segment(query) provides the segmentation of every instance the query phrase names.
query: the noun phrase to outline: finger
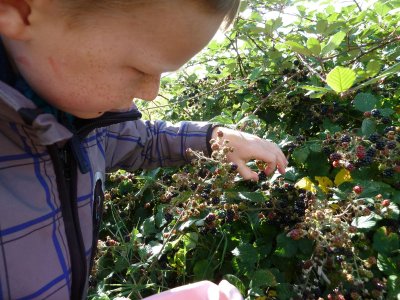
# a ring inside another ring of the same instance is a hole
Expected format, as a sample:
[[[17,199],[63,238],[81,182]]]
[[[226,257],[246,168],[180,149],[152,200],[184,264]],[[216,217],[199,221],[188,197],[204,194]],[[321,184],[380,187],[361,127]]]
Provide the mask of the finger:
[[[271,161],[273,162],[268,162],[268,164],[264,171],[267,175],[270,175],[275,172],[276,166],[277,166],[275,162],[276,161]]]
[[[238,168],[237,170],[240,175],[246,180],[251,180],[258,181],[258,174],[252,170],[243,162],[239,162],[235,164],[237,164]]]
[[[243,300],[243,298],[239,291],[235,286],[231,284],[227,281],[226,280],[222,280],[219,284],[220,296],[220,300]]]

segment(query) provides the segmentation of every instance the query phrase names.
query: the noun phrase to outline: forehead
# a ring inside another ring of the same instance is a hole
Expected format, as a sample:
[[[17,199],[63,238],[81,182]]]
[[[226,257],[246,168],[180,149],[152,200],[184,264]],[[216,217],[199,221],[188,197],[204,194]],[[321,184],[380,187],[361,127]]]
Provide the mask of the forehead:
[[[174,1],[154,1],[152,5],[146,5],[140,6],[129,15],[125,13],[117,19],[126,18],[126,27],[120,29],[131,33],[129,41],[134,47],[136,51],[149,59],[146,63],[153,65],[159,69],[161,65],[163,72],[176,70],[207,45],[218,29],[222,22],[224,16],[204,11],[190,1],[184,0],[188,2]]]

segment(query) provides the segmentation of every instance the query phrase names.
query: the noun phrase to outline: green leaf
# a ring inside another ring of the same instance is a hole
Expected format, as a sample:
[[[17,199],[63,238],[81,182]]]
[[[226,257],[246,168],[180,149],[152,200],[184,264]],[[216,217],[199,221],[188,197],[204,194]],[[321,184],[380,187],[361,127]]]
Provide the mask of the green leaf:
[[[199,236],[198,235],[196,232],[188,232],[183,236],[182,240],[184,243],[187,250],[191,250],[196,248]]]
[[[400,279],[399,274],[395,274],[397,275],[390,275],[388,278],[387,289],[388,287],[388,299],[400,299]]]
[[[299,86],[302,88],[307,90],[314,91],[327,92],[331,91],[331,89],[324,87],[312,86],[306,85],[302,85],[304,86]]]
[[[208,259],[203,259],[196,261],[196,262],[193,268],[193,272],[195,280],[198,281],[202,280],[209,279],[209,280],[214,278],[214,272],[212,267],[211,269],[211,261]]]
[[[281,300],[289,300],[293,298],[294,296],[292,285],[287,283],[279,283],[276,288],[277,292],[278,292],[279,298]]]
[[[322,49],[321,54],[324,55],[337,48],[341,43],[344,39],[346,35],[346,33],[342,31],[339,31],[329,39],[329,40],[325,47]]]
[[[368,76],[368,77],[372,77],[378,74],[382,66],[380,62],[376,60],[370,60],[367,65],[366,68],[366,72]]]
[[[259,78],[262,73],[262,68],[254,68],[248,78],[252,81],[253,81]]]
[[[312,52],[308,49],[302,45],[296,42],[292,41],[287,41],[286,44],[287,45],[294,51],[300,54],[307,56],[311,56],[312,54]]]
[[[295,149],[292,154],[293,159],[297,162],[301,164],[305,163],[310,153],[310,151],[308,147],[307,146],[303,146],[299,148],[297,148]]]
[[[297,246],[296,241],[295,241],[289,237],[287,237],[285,233],[282,233],[277,236],[277,246],[275,252],[276,255],[284,257],[293,257],[297,252]]]
[[[252,245],[247,243],[240,243],[236,248],[231,251],[233,255],[237,258],[237,268],[238,266],[240,272],[245,273],[251,272],[254,270],[256,262],[258,261],[259,255],[256,248]]]
[[[374,249],[380,253],[383,254],[389,255],[394,251],[398,249],[400,245],[399,242],[399,237],[396,233],[390,232],[390,234],[384,226],[378,229],[375,233],[373,239],[373,249]]]
[[[377,264],[379,270],[383,272],[387,275],[397,275],[399,272],[399,270],[397,270],[396,263],[390,258],[385,255],[378,253],[378,257]]]
[[[348,68],[342,67],[335,67],[327,76],[327,83],[332,89],[338,93],[339,93],[343,92],[349,89],[353,84],[356,78],[356,73],[352,70]]]
[[[246,295],[246,288],[242,281],[237,277],[235,275],[229,274],[227,274],[222,277],[233,285],[239,290],[242,295]]]
[[[380,110],[381,114],[383,117],[387,117],[390,116],[396,112],[393,109],[389,108],[383,108],[381,109]]]
[[[314,152],[321,152],[322,150],[322,146],[320,142],[315,142],[309,145],[309,149]]]
[[[375,108],[376,105],[378,101],[375,96],[369,93],[361,93],[357,94],[354,100],[354,105],[356,109],[362,112],[370,111]]]
[[[239,191],[238,196],[241,200],[244,200],[254,202],[262,203],[266,201],[266,198],[265,198],[263,193],[257,192],[240,192]]]
[[[332,121],[327,118],[326,117],[323,121],[323,128],[331,133],[335,133],[342,130],[341,126],[332,122]]]
[[[318,19],[316,26],[316,29],[318,33],[323,34],[324,34],[328,27],[328,22],[324,19]]]
[[[376,130],[376,124],[374,120],[370,119],[364,119],[362,123],[361,129],[364,136],[368,136],[375,132]]]
[[[319,55],[321,51],[321,47],[320,43],[317,38],[311,37],[307,40],[307,48],[316,56],[318,56]]]
[[[265,287],[263,288],[269,287],[273,287],[277,285],[277,282],[274,275],[269,270],[265,269],[255,271],[250,277],[251,279],[250,286],[251,288],[260,287]]]
[[[373,215],[371,214],[372,215],[358,217],[354,218],[351,224],[351,225],[356,227],[360,229],[368,229],[372,228],[376,225],[376,221]]]
[[[157,232],[155,225],[155,221],[154,216],[150,216],[152,217],[145,219],[141,227],[142,234],[145,236],[147,236]]]

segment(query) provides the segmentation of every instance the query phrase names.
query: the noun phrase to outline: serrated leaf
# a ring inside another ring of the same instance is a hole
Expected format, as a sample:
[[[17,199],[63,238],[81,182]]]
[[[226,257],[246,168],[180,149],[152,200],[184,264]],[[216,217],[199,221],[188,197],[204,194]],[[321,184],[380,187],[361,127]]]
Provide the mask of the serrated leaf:
[[[302,45],[296,42],[292,41],[287,41],[286,44],[287,45],[294,51],[298,53],[303,55],[310,56],[312,55],[312,52],[308,49]]]
[[[356,227],[360,229],[368,229],[372,228],[376,225],[376,221],[373,215],[371,214],[372,215],[358,217],[354,218],[351,224]]]
[[[376,60],[372,60],[370,61],[369,61],[366,67],[366,72],[369,77],[372,77],[376,75],[380,72],[382,66],[380,62]]]
[[[327,92],[331,91],[331,89],[324,87],[312,86],[306,85],[302,85],[304,86],[299,86],[302,88],[307,90],[314,91]]]
[[[240,192],[239,191],[238,196],[241,200],[245,200],[248,201],[261,203],[266,201],[265,197],[264,197],[263,193],[257,192]]]
[[[313,143],[309,145],[309,149],[314,152],[320,152],[322,151],[322,147],[320,143],[318,142],[314,142],[316,143]]]
[[[287,237],[285,233],[282,233],[277,236],[277,246],[275,251],[274,254],[284,257],[293,257],[297,252],[297,246],[296,241],[295,241],[289,237]]]
[[[318,186],[324,193],[328,193],[329,192],[331,187],[333,187],[333,183],[328,177],[324,176],[315,176],[315,180],[318,181]]]
[[[262,69],[260,68],[254,68],[248,78],[252,81],[253,81],[259,78],[262,72]]]
[[[309,148],[305,146],[302,147],[298,148],[297,148],[293,151],[292,156],[295,161],[301,164],[305,162],[307,159],[310,152]]]
[[[325,47],[322,49],[321,54],[324,55],[337,48],[341,43],[344,39],[346,35],[346,33],[342,31],[339,31],[329,39],[329,40]]]
[[[339,93],[343,92],[347,90],[352,86],[355,81],[356,77],[356,73],[352,70],[348,68],[342,67],[335,67],[327,76],[326,81],[327,79],[327,83],[335,92]]]
[[[316,188],[314,183],[307,177],[304,177],[298,181],[295,185],[295,187],[301,189],[306,189],[304,190],[310,191],[314,193],[316,192]]]
[[[345,182],[349,182],[353,181],[353,180],[350,173],[347,169],[343,168],[336,174],[334,181],[335,185],[338,186]]]
[[[323,128],[331,133],[335,133],[342,130],[341,126],[339,125],[334,123],[327,118],[326,117],[323,121]]]
[[[214,273],[213,269],[210,264],[211,263],[209,259],[207,259],[197,260],[193,268],[193,272],[195,280],[198,281],[207,279],[211,279],[214,277]]]
[[[251,276],[250,288],[261,287],[265,287],[263,288],[269,287],[273,287],[277,285],[277,282],[274,275],[270,271],[265,269],[255,271]]]
[[[380,108],[381,115],[384,117],[388,117],[395,113],[395,111],[393,109],[389,108],[382,108],[381,110]]]
[[[390,255],[392,251],[398,250],[400,245],[399,242],[399,237],[396,233],[387,231],[386,227],[383,226],[378,229],[375,233],[373,239],[373,249],[374,249],[380,253]]]
[[[397,266],[396,268],[396,263],[390,258],[383,254],[379,253],[378,252],[378,256],[377,265],[379,270],[383,272],[387,275],[397,275],[398,273]]]
[[[307,48],[316,56],[318,56],[319,55],[321,51],[321,47],[320,43],[317,38],[311,37],[307,40]]]
[[[361,129],[362,133],[364,136],[368,136],[375,132],[376,130],[376,124],[374,120],[370,119],[364,119],[362,123]]]
[[[327,21],[323,19],[319,19],[317,22],[316,27],[317,32],[321,34],[325,33],[325,31],[326,31],[328,27],[328,23]]]
[[[357,94],[354,100],[354,105],[356,109],[362,112],[370,111],[375,108],[376,105],[378,101],[375,96],[369,93],[361,93]]]
[[[233,285],[239,290],[242,295],[244,295],[246,294],[246,290],[245,286],[241,280],[237,277],[235,275],[229,274],[227,274],[222,277]]]

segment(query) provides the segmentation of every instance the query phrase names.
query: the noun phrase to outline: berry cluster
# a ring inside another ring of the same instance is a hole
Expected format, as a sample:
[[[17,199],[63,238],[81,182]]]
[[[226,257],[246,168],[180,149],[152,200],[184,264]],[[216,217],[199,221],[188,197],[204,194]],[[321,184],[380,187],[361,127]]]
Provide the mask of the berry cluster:
[[[322,151],[327,155],[331,164],[335,168],[343,167],[351,172],[360,168],[372,166],[376,166],[380,171],[381,176],[388,179],[393,178],[395,174],[400,172],[400,127],[388,126],[384,128],[383,134],[376,132],[364,138],[352,133],[346,133],[342,134],[338,133],[332,136],[328,133],[323,143],[323,147]]]

